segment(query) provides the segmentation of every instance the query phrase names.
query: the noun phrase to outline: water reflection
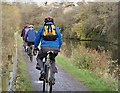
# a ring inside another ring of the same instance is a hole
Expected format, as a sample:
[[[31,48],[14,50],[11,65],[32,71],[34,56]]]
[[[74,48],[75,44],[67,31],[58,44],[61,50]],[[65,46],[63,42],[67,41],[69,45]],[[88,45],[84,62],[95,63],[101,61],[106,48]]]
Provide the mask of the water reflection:
[[[99,52],[100,51],[109,51],[113,54],[111,56],[113,60],[119,59],[118,58],[118,47],[119,46],[108,43],[103,42],[91,41],[80,41],[76,40],[64,39],[63,42],[62,49],[61,53],[65,55],[66,57],[70,58],[72,56],[73,50],[73,49],[78,51],[78,47],[83,46],[86,48],[95,49]]]

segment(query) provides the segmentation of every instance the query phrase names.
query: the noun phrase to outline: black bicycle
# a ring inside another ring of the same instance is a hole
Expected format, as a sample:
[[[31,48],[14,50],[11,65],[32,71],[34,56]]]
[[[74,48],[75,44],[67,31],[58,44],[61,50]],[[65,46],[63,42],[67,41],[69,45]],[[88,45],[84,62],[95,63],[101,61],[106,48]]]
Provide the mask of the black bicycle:
[[[50,58],[54,53],[54,51],[48,51],[47,53],[47,57],[46,57],[44,62],[43,60],[43,64],[45,73],[43,83],[43,91],[44,93],[47,86],[47,91],[50,93],[52,93],[52,89],[53,83],[54,78],[52,74],[53,73],[52,66],[51,67],[52,61],[51,62]],[[55,81],[54,80],[54,82],[55,82]]]
[[[33,61],[33,46],[35,45],[30,45],[29,47],[28,45],[27,53],[29,57],[31,62]]]

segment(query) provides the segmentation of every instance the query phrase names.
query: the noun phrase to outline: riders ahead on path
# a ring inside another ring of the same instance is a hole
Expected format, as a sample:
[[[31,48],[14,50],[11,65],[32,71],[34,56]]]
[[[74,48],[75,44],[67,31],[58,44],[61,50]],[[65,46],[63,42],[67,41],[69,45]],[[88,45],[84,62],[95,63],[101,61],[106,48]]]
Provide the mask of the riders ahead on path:
[[[28,29],[29,31],[29,23],[27,23],[25,27],[23,29],[21,33],[21,37],[23,38],[24,41],[25,33]]]
[[[26,34],[25,36],[25,40],[27,43],[28,48],[30,45],[34,45],[34,43],[36,35],[36,31],[34,30],[34,26],[33,25],[29,25],[29,29]]]
[[[23,46],[26,52],[27,41],[26,43],[25,38],[27,32],[29,29],[29,23],[27,23],[25,27],[23,29],[21,33],[21,37],[23,38]]]
[[[39,43],[41,42],[40,49],[40,50],[37,56],[37,62],[40,68],[41,72],[40,71],[41,76],[40,76],[39,80],[43,80],[44,73],[43,64],[43,57],[44,59],[47,55],[47,52],[50,51],[54,51],[54,53],[52,57],[50,59],[52,60],[53,76],[53,78],[56,72],[55,62],[55,58],[58,54],[58,52],[60,52],[61,45],[62,43],[62,39],[61,35],[60,30],[54,23],[54,22],[53,18],[49,17],[47,17],[46,19],[45,17],[44,24],[44,25],[40,27],[40,28],[36,36],[36,38],[34,44],[34,51],[37,51]]]

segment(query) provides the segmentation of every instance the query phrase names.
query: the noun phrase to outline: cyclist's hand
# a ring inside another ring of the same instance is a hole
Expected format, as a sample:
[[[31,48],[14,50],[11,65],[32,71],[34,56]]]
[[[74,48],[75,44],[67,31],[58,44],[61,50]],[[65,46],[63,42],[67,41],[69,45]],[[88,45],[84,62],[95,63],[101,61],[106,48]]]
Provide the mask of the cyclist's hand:
[[[35,48],[33,49],[39,51],[39,48]]]

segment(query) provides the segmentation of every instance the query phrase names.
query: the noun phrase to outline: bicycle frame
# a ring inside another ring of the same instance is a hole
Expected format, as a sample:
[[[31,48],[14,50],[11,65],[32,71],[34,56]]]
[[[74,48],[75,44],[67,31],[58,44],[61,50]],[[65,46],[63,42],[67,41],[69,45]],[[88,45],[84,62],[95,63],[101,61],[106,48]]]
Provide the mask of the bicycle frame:
[[[46,62],[44,64],[45,78],[43,82],[43,93],[45,90],[45,83],[47,83],[47,86],[50,88],[46,89],[50,92],[49,93],[53,92],[52,91],[52,78],[53,80],[52,73],[52,65],[51,67],[52,62],[51,64],[52,60],[51,62],[50,57],[51,55],[50,54],[55,52],[51,51],[48,51],[47,53]]]

